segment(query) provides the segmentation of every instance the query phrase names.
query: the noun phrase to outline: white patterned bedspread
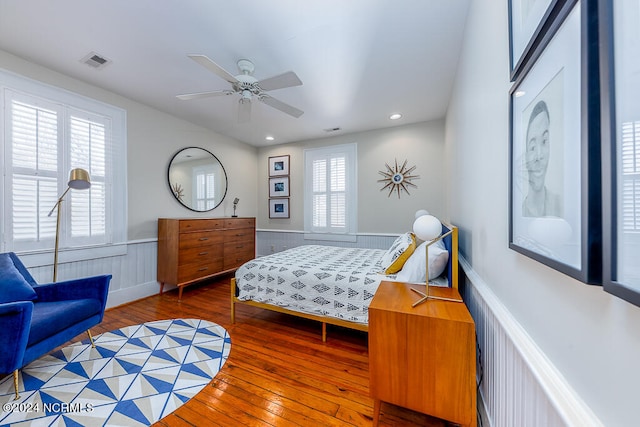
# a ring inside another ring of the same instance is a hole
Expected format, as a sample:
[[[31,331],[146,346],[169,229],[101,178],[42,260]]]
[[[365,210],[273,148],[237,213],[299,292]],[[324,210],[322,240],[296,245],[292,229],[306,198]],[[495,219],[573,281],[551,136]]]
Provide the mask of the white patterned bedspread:
[[[316,245],[305,245],[255,259],[245,264],[238,269],[235,274],[239,300],[251,300],[285,307],[291,310],[332,317],[360,323],[368,323],[368,307],[381,281],[388,276],[379,273],[382,269],[376,265],[386,250],[375,249],[350,248]]]

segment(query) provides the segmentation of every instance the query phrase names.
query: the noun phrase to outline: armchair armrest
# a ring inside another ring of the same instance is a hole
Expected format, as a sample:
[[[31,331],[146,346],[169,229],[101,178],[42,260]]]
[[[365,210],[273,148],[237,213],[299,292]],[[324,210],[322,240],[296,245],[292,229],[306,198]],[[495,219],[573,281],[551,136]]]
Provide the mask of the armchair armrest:
[[[0,357],[0,374],[7,374],[21,367],[29,335],[33,308],[33,302],[29,301],[17,301],[19,302],[4,303],[0,304],[0,323],[2,326],[0,329],[0,348],[2,348],[2,357]]]
[[[102,310],[106,305],[106,303],[111,275],[101,275],[89,277],[33,286],[37,296],[37,301],[42,302],[51,302],[76,299],[93,298],[100,300],[102,303]]]

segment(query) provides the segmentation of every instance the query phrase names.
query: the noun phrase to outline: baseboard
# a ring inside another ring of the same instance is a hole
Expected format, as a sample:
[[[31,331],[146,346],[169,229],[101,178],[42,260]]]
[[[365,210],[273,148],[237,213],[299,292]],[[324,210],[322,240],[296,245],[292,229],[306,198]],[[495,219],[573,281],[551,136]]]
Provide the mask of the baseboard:
[[[153,281],[122,289],[109,291],[106,308],[112,308],[154,295],[159,293],[159,282]]]

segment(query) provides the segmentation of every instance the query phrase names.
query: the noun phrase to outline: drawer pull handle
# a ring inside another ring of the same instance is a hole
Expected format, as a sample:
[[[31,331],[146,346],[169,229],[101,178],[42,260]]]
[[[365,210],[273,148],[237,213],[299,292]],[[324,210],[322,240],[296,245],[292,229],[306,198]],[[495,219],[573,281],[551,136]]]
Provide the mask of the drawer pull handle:
[[[206,241],[210,239],[206,237],[202,237],[198,239],[201,241]]]
[[[239,249],[243,248],[245,246],[243,245],[237,245],[236,248]]]
[[[206,255],[209,253],[207,252],[200,252],[198,255],[201,256]]]
[[[201,268],[197,271],[205,271],[209,268],[207,267],[202,267],[204,268]]]
[[[244,236],[244,233],[237,233],[236,236],[239,237]]]

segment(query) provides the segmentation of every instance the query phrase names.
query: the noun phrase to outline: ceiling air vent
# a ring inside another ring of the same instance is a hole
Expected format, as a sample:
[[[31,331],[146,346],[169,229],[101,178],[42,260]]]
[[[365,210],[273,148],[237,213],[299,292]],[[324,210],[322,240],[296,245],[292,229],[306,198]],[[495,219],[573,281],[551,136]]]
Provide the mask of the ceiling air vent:
[[[109,64],[111,61],[103,56],[94,52],[91,52],[83,58],[80,61],[93,68],[98,69],[102,68]]]

